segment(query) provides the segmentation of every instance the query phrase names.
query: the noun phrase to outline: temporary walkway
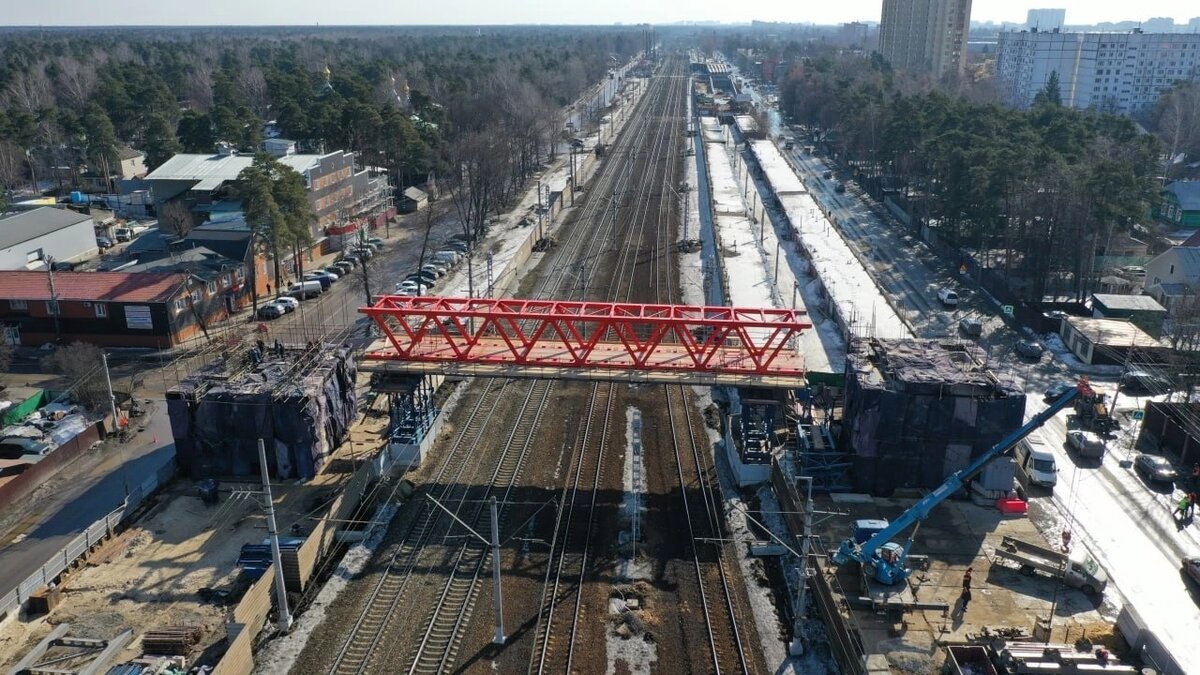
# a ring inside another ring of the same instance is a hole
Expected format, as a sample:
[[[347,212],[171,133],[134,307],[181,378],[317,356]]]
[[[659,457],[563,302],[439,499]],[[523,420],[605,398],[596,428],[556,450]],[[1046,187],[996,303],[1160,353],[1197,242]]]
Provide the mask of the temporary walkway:
[[[796,351],[796,339],[803,329],[811,328],[802,311],[786,309],[500,299],[386,296],[361,311],[376,321],[387,342],[367,352],[362,367],[366,370],[397,372],[439,372],[448,375],[551,378],[785,387],[805,385],[804,363]]]

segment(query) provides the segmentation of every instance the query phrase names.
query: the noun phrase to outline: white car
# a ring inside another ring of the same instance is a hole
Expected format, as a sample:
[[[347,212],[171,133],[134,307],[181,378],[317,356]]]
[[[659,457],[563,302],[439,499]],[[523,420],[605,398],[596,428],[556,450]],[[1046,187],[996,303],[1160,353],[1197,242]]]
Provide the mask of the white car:
[[[299,308],[300,302],[296,298],[288,296],[281,296],[274,299],[271,303],[279,305],[287,312],[292,312]]]
[[[959,297],[955,291],[949,288],[942,288],[938,290],[937,295],[942,304],[948,307],[956,307],[959,301]]]

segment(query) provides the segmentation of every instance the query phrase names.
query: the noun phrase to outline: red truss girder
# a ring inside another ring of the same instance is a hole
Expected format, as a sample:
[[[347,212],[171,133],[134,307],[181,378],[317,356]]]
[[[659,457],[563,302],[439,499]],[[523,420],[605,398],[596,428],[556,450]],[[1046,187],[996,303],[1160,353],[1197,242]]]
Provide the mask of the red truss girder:
[[[803,311],[785,309],[508,299],[384,296],[375,305],[359,310],[373,319],[389,340],[393,349],[367,353],[368,359],[663,371],[667,370],[768,375],[804,375],[803,365],[790,342],[811,324],[802,321]]]

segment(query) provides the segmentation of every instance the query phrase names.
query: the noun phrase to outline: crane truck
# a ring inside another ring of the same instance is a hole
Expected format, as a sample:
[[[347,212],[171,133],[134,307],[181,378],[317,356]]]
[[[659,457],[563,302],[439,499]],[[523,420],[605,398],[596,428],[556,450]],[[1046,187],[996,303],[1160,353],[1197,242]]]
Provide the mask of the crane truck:
[[[1078,384],[1021,427],[1011,433],[962,469],[949,476],[943,483],[861,544],[852,537],[843,542],[830,558],[835,565],[842,566],[854,561],[861,564],[864,574],[869,574],[882,584],[891,585],[906,581],[909,576],[908,557],[919,525],[935,507],[963,487],[992,460],[1010,450],[1025,437],[1072,403],[1077,396],[1091,397],[1095,395],[1086,379],[1081,379]],[[904,545],[890,540],[911,526],[916,526]]]

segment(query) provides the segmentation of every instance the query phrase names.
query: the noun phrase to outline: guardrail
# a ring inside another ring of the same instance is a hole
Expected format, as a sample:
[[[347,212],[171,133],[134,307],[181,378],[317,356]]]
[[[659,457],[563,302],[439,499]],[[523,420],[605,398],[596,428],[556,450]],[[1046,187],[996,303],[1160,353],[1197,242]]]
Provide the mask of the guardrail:
[[[122,505],[96,521],[52,556],[36,571],[30,575],[13,590],[0,598],[0,621],[16,616],[23,605],[39,587],[48,585],[90,550],[94,546],[113,534],[128,514],[133,512],[144,500],[172,478],[175,473],[175,465],[173,460],[162,466],[152,475],[131,490]]]

